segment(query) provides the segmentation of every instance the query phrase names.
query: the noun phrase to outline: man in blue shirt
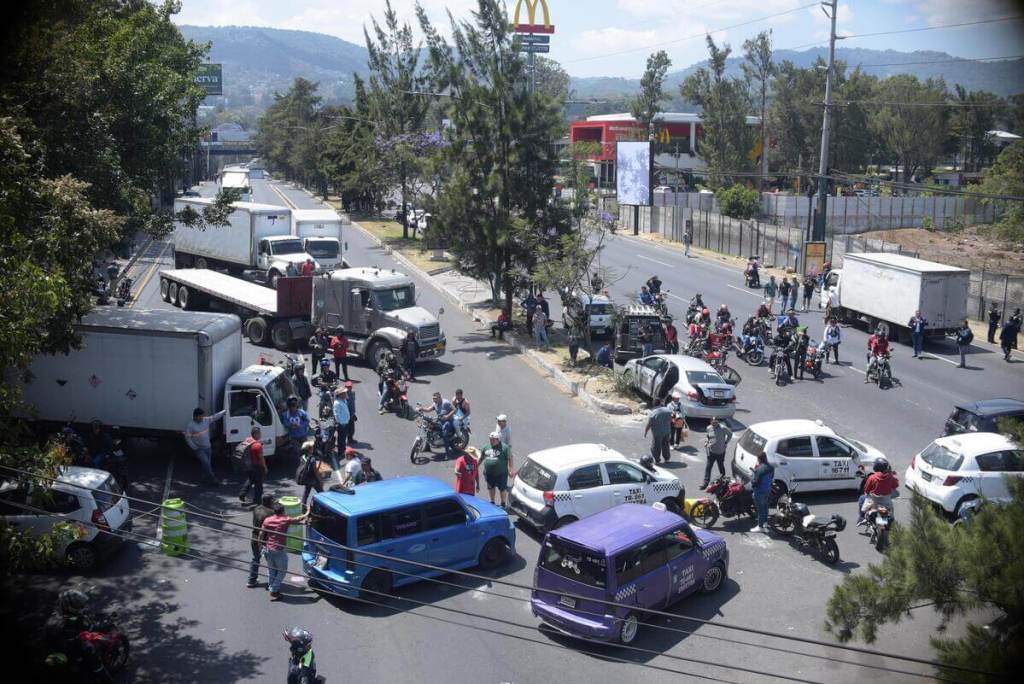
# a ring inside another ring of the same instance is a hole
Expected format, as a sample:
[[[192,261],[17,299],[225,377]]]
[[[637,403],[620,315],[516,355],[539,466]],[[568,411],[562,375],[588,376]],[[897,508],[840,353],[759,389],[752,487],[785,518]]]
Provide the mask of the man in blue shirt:
[[[333,414],[336,425],[337,451],[339,456],[345,453],[345,449],[348,444],[348,440],[351,422],[351,413],[348,402],[348,390],[344,385],[335,391],[335,400],[333,404]]]
[[[750,482],[757,516],[757,524],[750,532],[761,532],[766,531],[768,515],[768,503],[775,473],[774,468],[767,460],[767,455],[763,451],[757,455],[758,464],[753,470]]]
[[[639,301],[643,304],[650,306],[654,306],[654,299],[647,286],[645,285],[641,287],[641,291],[639,297]]]
[[[308,435],[310,419],[308,413],[300,408],[298,397],[293,395],[287,399],[287,410],[281,414],[281,421],[287,432],[294,454],[298,455],[301,451],[302,444]]]
[[[610,369],[612,368],[611,351],[610,344],[606,341],[598,351],[596,357],[596,362],[600,365]]]

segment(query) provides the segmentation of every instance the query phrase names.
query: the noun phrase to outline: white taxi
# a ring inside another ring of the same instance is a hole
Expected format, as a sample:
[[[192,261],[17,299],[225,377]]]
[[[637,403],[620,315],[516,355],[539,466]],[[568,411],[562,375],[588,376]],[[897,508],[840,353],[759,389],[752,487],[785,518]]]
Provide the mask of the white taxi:
[[[962,506],[969,501],[982,498],[997,502],[1007,502],[1010,497],[1005,477],[1024,477],[1024,449],[1002,434],[984,433],[966,433],[937,439],[913,458],[905,474],[905,486],[942,507],[948,513],[958,515]]]
[[[884,455],[881,451],[862,442],[837,434],[820,420],[793,419],[763,422],[751,425],[738,441],[732,463],[733,475],[747,481],[757,464],[757,455],[762,452],[767,453],[768,461],[775,469],[775,479],[786,489],[795,486],[802,492],[861,488],[864,474],[870,472],[875,459]]]
[[[573,444],[530,453],[518,471],[512,485],[509,498],[509,510],[525,522],[542,531],[550,530],[624,503],[664,503],[669,511],[680,513],[685,496],[684,488],[678,478],[669,471],[651,464],[647,467],[604,445],[596,444]]]

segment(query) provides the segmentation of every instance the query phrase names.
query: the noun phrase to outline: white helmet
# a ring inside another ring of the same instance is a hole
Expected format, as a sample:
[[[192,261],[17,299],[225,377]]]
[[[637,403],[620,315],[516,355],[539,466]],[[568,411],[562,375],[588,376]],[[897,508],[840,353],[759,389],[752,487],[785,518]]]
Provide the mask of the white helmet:
[[[499,432],[495,431],[492,431],[489,436],[489,439],[496,439],[500,440],[501,436]]]

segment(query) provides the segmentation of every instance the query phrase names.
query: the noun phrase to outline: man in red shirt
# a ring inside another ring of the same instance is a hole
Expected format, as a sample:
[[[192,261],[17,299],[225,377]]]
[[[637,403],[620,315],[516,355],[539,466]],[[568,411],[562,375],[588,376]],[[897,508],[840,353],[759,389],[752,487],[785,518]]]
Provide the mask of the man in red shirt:
[[[315,267],[313,260],[309,257],[302,265],[300,272],[302,276],[308,277],[313,275]]]
[[[463,455],[457,459],[455,467],[455,488],[456,492],[475,496],[479,490],[479,453],[475,447],[467,447]]]
[[[242,447],[246,456],[246,460],[243,464],[246,469],[247,478],[239,494],[239,500],[244,503],[250,487],[254,489],[253,498],[253,505],[257,504],[262,500],[264,478],[267,472],[267,468],[263,453],[263,448],[261,440],[261,430],[259,426],[253,426],[251,430],[251,436],[243,442]]]
[[[349,341],[345,334],[344,328],[340,325],[336,330],[334,336],[330,339],[329,347],[333,355],[335,374],[340,377],[343,373],[345,381],[349,380],[347,365],[347,358],[349,345]]]
[[[668,353],[674,354],[678,353],[679,348],[678,337],[678,332],[671,319],[668,319],[664,326],[664,334],[668,348],[669,346]]]
[[[288,554],[285,548],[287,541],[286,536],[291,525],[304,523],[309,515],[308,509],[303,515],[296,517],[287,516],[283,505],[278,501],[273,508],[274,514],[265,519],[261,528],[260,541],[264,549],[264,554],[269,572],[268,588],[271,600],[277,600],[280,596],[280,588],[287,573],[288,567]]]
[[[862,522],[867,511],[878,505],[891,505],[891,496],[898,488],[899,482],[886,459],[880,457],[876,459],[873,468],[873,473],[866,478],[862,495],[859,499],[858,525]]]
[[[867,343],[868,349],[868,361],[864,383],[871,382],[868,378],[877,357],[882,356],[889,353],[889,345],[885,331],[879,330],[876,334],[870,336]]]

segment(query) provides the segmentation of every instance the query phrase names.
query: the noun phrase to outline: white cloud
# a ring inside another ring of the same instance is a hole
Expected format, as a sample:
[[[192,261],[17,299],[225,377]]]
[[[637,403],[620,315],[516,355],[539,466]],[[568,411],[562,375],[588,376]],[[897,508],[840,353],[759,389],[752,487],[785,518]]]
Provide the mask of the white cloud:
[[[808,12],[812,19],[815,29],[813,36],[816,41],[828,41],[830,37],[831,25],[831,18],[824,13],[819,6],[808,8]],[[836,32],[838,36],[850,35],[854,33],[852,29],[854,14],[849,4],[839,4],[838,8]]]

